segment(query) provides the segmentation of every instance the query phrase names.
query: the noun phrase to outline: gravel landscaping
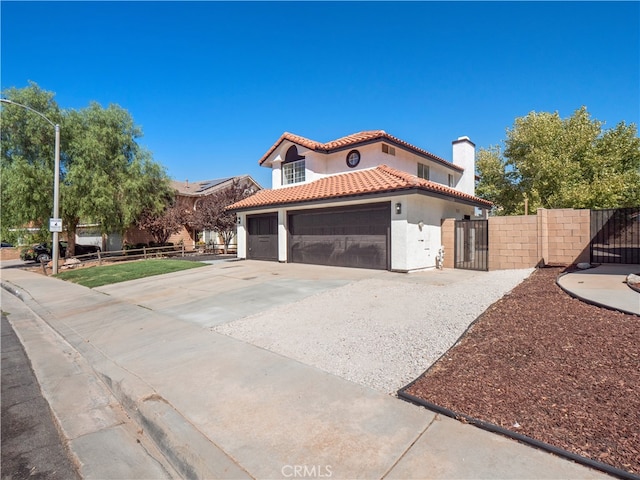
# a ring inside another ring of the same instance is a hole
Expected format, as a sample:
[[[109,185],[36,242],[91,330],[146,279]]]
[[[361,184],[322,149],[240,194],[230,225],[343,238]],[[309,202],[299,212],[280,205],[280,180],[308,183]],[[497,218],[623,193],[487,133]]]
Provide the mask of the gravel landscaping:
[[[467,332],[462,340],[411,386],[407,389],[407,393],[460,414],[482,420],[637,475],[640,471],[640,317],[613,311],[587,304],[571,297],[554,283],[562,268],[546,268],[537,271],[505,297],[490,307]]]
[[[353,282],[342,287],[331,289],[296,302],[274,307],[262,313],[211,328],[216,331],[273,351],[382,392],[392,394],[422,373],[457,341],[467,328],[484,310],[525,279],[533,269],[489,272],[476,272],[455,270],[433,271],[408,274],[393,274]]]

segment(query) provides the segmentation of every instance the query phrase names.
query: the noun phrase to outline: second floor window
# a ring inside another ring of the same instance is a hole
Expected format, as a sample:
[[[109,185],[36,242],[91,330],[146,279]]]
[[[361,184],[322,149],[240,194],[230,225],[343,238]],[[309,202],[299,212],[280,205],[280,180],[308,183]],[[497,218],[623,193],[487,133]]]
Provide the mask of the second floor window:
[[[429,166],[419,163],[418,162],[418,167],[417,176],[424,179],[429,180]]]
[[[298,154],[297,147],[293,145],[286,151],[285,160],[282,166],[282,185],[286,185],[304,182],[305,180],[305,157]]]
[[[282,165],[282,184],[285,185],[304,182],[305,180],[305,160],[299,160],[294,162],[288,163]]]

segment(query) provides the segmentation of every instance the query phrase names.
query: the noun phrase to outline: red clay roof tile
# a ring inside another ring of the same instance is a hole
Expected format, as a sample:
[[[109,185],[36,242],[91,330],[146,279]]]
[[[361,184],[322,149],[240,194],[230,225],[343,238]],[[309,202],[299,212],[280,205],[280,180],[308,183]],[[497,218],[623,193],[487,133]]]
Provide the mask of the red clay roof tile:
[[[287,140],[315,151],[327,153],[344,148],[351,147],[376,140],[381,139],[402,147],[419,154],[425,156],[450,168],[462,172],[464,169],[427,151],[412,145],[402,140],[387,133],[383,130],[372,130],[355,133],[326,143],[317,142],[295,134],[285,132],[265,154],[258,162],[261,166],[266,160],[277,148],[283,141]]]
[[[232,210],[241,210],[256,207],[274,206],[319,200],[339,198],[412,189],[416,188],[421,190],[439,193],[454,198],[466,200],[479,206],[491,207],[492,203],[483,199],[464,193],[454,189],[392,168],[385,165],[381,165],[375,168],[328,176],[309,183],[275,189],[260,190],[255,194],[228,207]]]

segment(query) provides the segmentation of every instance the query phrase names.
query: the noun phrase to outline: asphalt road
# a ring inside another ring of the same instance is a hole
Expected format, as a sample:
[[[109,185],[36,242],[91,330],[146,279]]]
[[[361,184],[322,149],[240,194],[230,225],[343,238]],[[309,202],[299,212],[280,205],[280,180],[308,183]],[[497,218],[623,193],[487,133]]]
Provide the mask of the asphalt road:
[[[77,469],[71,460],[54,422],[49,405],[43,397],[27,356],[11,325],[3,312],[1,322],[1,394],[0,398],[1,410],[1,480],[43,479],[52,480],[67,480],[80,479]]]

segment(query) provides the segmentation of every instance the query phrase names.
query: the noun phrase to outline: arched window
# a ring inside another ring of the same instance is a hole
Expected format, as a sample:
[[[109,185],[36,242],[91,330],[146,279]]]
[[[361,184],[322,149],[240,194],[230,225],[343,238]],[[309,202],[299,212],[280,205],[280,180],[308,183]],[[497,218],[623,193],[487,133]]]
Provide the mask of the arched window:
[[[282,165],[282,184],[285,185],[305,182],[305,157],[298,154],[297,147],[293,145],[286,151],[285,159]]]

